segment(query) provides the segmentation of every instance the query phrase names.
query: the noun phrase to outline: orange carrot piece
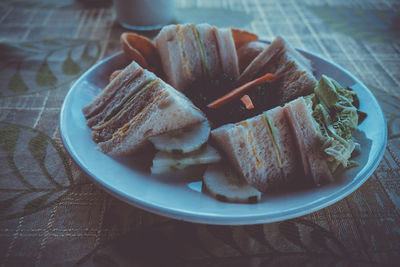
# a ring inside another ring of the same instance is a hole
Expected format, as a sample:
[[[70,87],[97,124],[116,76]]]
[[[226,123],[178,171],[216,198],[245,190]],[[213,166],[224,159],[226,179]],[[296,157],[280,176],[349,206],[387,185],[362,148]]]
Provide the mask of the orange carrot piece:
[[[245,106],[247,110],[250,110],[254,108],[254,106],[250,97],[246,94],[244,95],[240,98],[241,101]]]
[[[251,88],[260,84],[268,81],[270,82],[274,81],[277,77],[277,75],[269,73],[266,74],[235,89],[218,99],[207,105],[208,108],[217,108],[222,106],[234,99],[238,98]]]
[[[124,53],[126,57],[130,60],[132,60],[139,64],[142,68],[148,69],[148,63],[145,57],[141,51],[139,50],[137,46],[138,46],[135,42],[138,40],[142,41],[148,39],[137,34],[131,33],[126,33],[128,32],[121,34],[120,39],[121,46]]]

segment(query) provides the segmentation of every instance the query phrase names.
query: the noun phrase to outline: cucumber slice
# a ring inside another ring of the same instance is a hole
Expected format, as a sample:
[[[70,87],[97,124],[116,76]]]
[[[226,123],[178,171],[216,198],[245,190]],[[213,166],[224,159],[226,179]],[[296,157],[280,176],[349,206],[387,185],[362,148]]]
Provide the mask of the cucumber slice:
[[[206,191],[207,191],[218,200],[226,202],[256,203],[260,200],[261,196],[261,192],[256,189],[248,184],[245,180],[236,174],[231,168],[226,165],[222,164],[213,164],[208,167],[203,177],[203,185]]]
[[[184,169],[190,166],[204,164],[215,163],[220,161],[221,157],[216,150],[216,149],[208,145],[206,147],[188,154],[182,154],[170,153],[161,151],[156,154],[153,160],[153,165],[151,168],[151,173],[156,174],[160,174],[165,173],[172,172]]]
[[[161,151],[168,152],[189,153],[199,149],[201,146],[207,142],[210,132],[210,126],[208,121],[191,126],[186,128],[173,131],[167,133],[162,135],[156,136],[149,138],[152,143],[154,144],[155,148]]]

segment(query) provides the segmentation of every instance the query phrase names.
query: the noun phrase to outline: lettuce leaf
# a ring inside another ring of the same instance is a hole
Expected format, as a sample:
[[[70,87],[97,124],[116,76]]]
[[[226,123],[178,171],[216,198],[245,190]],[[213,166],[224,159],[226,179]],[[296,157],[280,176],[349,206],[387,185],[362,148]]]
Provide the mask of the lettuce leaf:
[[[358,123],[358,117],[357,108],[352,105],[355,92],[344,88],[335,81],[327,76],[323,75],[319,81],[315,89],[315,95],[311,98],[312,102],[313,116],[318,125],[316,126],[319,130],[320,137],[322,142],[323,151],[327,156],[328,165],[332,173],[339,167],[347,168],[354,166],[354,162],[349,160],[356,145],[352,138],[353,133],[357,127]]]

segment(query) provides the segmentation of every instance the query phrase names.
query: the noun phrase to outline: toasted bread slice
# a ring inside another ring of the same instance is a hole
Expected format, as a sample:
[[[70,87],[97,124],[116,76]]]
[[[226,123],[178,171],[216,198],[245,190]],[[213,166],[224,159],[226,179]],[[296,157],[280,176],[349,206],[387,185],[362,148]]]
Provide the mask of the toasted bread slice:
[[[194,24],[185,24],[183,25],[177,25],[176,30],[178,35],[178,39],[182,47],[182,54],[184,67],[184,71],[188,82],[184,84],[184,89],[193,82],[197,79],[203,77],[203,64],[201,43],[198,40],[197,33]]]
[[[267,117],[269,123],[276,147],[276,153],[279,153],[280,166],[282,170],[283,174],[283,178],[287,184],[298,181],[301,176],[301,169],[300,162],[298,158],[299,153],[295,144],[294,137],[291,132],[287,116],[282,107],[277,107],[267,111],[263,114]]]
[[[155,44],[161,59],[163,69],[166,76],[166,80],[175,88],[180,91],[187,89],[194,81],[206,78],[215,78],[225,74],[235,81],[239,75],[239,66],[236,48],[231,29],[219,29],[206,24],[200,24],[198,25],[190,24],[176,25],[170,25],[163,28],[155,39]],[[244,43],[247,39],[242,41]]]
[[[276,70],[269,70],[268,67],[271,63],[275,56],[275,59],[283,49],[281,42],[274,41],[265,49],[255,57],[253,61],[251,61],[238,78],[239,79],[235,82],[239,85],[243,84],[256,78],[262,70],[273,73]]]
[[[208,24],[197,24],[196,28],[199,34],[201,45],[203,49],[204,55],[204,61],[206,68],[207,72],[206,73],[208,77],[212,78],[216,77],[222,73],[222,68],[221,63],[219,57],[218,50],[217,41],[215,33],[217,29]]]
[[[311,61],[306,58],[299,52],[284,38],[278,35],[274,40],[264,53],[266,53],[262,56],[272,55],[271,60],[266,62],[265,66],[258,65],[259,69],[263,71],[275,72],[283,66],[289,62],[294,61],[297,66],[298,64],[298,69],[307,71],[311,72],[313,68],[312,67]],[[271,51],[266,51],[269,49]],[[256,66],[252,66],[255,68]]]
[[[316,80],[312,73],[312,67],[310,61],[303,56],[298,52],[286,41],[281,37],[278,36],[271,44],[269,47],[262,52],[247,66],[238,79],[237,84],[242,84],[254,79],[266,73],[273,73],[277,74],[279,78],[272,84],[276,95],[276,105],[280,105],[297,98],[312,93],[316,84]]]
[[[121,93],[123,95],[130,90],[130,84],[134,81],[140,76],[144,73],[142,68],[138,68],[136,63],[134,63],[129,65],[125,68],[112,80],[95,100],[88,105],[83,108],[84,117],[88,119],[94,116],[101,111],[103,111],[104,108],[108,103],[117,93]]]
[[[314,182],[317,186],[333,181],[333,178],[326,161],[326,157],[321,149],[322,143],[316,127],[316,123],[312,116],[312,109],[303,97],[301,97],[285,105],[284,109],[289,120],[289,124],[294,135],[297,147],[300,153],[303,169],[306,177],[311,177]]]
[[[115,94],[109,95],[102,94],[94,100],[98,102],[100,98],[103,103],[102,108],[97,110],[97,113],[92,113],[91,116],[87,116],[87,123],[90,128],[97,127],[107,122],[107,121],[118,113],[119,109],[123,107],[127,101],[143,88],[153,81],[158,78],[154,74],[146,70],[142,69],[138,72],[134,72],[131,77],[127,76],[126,82],[122,83],[120,86],[116,86],[112,88]],[[136,66],[136,62],[132,62],[127,68],[131,68],[132,66]],[[121,74],[116,77],[119,78]],[[140,73],[137,75],[135,74]]]
[[[107,116],[106,119],[91,127],[92,129],[92,139],[96,142],[103,142],[112,138],[113,133],[134,117],[144,109],[152,100],[158,92],[162,86],[161,81],[159,78],[152,80],[140,88],[140,90],[134,94],[128,94],[121,106],[115,106],[115,109],[111,111],[112,115]]]
[[[275,148],[274,140],[265,113],[236,124],[228,124],[213,130],[211,135],[213,140],[224,153],[235,168],[248,183],[263,192],[277,188],[285,181],[282,177],[282,171],[281,164],[279,160],[280,156]]]
[[[156,46],[161,58],[162,65],[168,81],[173,87],[180,91],[184,91],[192,83],[196,80],[205,77],[207,72],[206,59],[206,50],[204,46],[208,46],[215,47],[215,42],[210,44],[202,42],[201,39],[200,33],[194,24],[172,25],[164,27],[156,37],[155,40]]]
[[[257,41],[253,41],[242,45],[237,51],[238,56],[239,66],[240,73],[242,73],[249,64],[262,52],[268,47],[268,44],[263,42]]]
[[[277,105],[282,105],[297,98],[301,96],[305,96],[311,94],[316,85],[316,80],[312,73],[308,71],[300,69],[298,64],[294,63],[296,62],[292,60],[290,61],[285,61],[280,64],[280,68],[275,72],[279,78],[273,82],[271,86],[273,86],[274,90],[275,101]]]
[[[132,62],[127,68],[118,75],[116,79],[123,77],[131,82],[126,86],[115,87],[113,90],[119,90],[113,93],[110,88],[106,93],[103,92],[90,104],[83,109],[90,112],[94,117],[101,118],[98,122],[90,126],[92,131],[92,138],[97,142],[100,149],[104,152],[113,155],[126,154],[135,152],[147,143],[149,137],[162,134],[189,126],[194,124],[203,122],[207,119],[200,110],[194,106],[192,102],[185,96],[160,79],[155,77],[151,72],[143,69],[137,63]],[[134,78],[128,76],[126,70],[131,74]],[[92,110],[97,110],[97,114]],[[97,108],[101,105],[102,109]]]
[[[176,25],[169,25],[162,28],[162,29],[159,33],[154,40],[157,49],[161,59],[162,67],[166,77],[166,81],[173,86],[177,90],[183,91],[186,84],[188,84],[187,76],[184,69],[185,64],[184,59],[182,56],[183,52],[182,44],[179,40],[176,28]]]
[[[198,123],[205,121],[206,119],[202,112],[191,104],[188,100],[183,98],[178,94],[176,94],[174,89],[166,84],[161,82],[159,87],[154,87],[154,98],[134,117],[113,133],[112,138],[104,142],[99,143],[99,147],[104,153],[112,155],[117,155],[134,153],[148,143],[149,137],[158,135],[186,127]]]
[[[263,192],[293,184],[298,184],[309,181],[303,179],[303,174],[317,185],[333,181],[333,178],[326,161],[326,157],[323,153],[321,140],[313,118],[310,103],[301,97],[284,106],[275,108],[249,119],[235,124],[228,124],[213,130],[210,135],[217,146],[226,156],[240,175],[246,179],[248,183]]]
[[[239,64],[235,44],[232,35],[232,30],[229,28],[224,28],[220,29],[217,29],[216,33],[216,37],[218,46],[219,57],[222,65],[222,71],[234,80],[236,80],[239,76]]]

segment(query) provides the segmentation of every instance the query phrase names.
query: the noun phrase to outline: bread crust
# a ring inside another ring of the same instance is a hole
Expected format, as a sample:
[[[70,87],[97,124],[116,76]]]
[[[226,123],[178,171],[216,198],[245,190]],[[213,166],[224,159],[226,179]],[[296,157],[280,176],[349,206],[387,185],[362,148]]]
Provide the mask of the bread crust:
[[[301,182],[303,176],[299,159],[298,161],[299,152],[295,144],[294,136],[291,131],[286,113],[282,107],[277,107],[268,111],[264,113],[267,117],[271,126],[272,133],[274,137],[276,144],[279,150],[280,156],[281,166],[283,174],[284,183],[288,185]]]
[[[160,80],[156,79],[143,89],[144,90],[139,92],[129,101],[132,103],[127,103],[126,108],[116,115],[112,120],[108,122],[106,126],[99,129],[92,129],[92,139],[96,142],[103,142],[112,138],[112,136],[115,131],[115,129],[119,129],[121,127],[144,109],[148,104],[152,102],[155,97],[159,94],[162,87]]]
[[[265,43],[260,41],[253,41],[243,45],[237,50],[239,66],[239,72],[242,73],[249,64],[262,52],[269,46]]]
[[[170,25],[163,28],[155,39],[155,44],[161,59],[163,69],[169,83],[179,91],[185,91],[192,82],[205,78],[215,78],[220,77],[223,73],[236,80],[239,75],[239,66],[237,52],[230,28],[221,29],[205,24],[196,25],[192,24]]]
[[[316,84],[316,80],[312,73],[311,62],[294,49],[284,38],[278,36],[264,52],[259,53],[240,75],[236,83],[238,86],[267,73],[272,73],[277,74],[279,78],[271,85],[275,88],[276,94],[276,105],[280,105],[296,98],[302,96],[312,93],[313,89]]]
[[[217,29],[216,33],[216,37],[218,46],[218,50],[222,68],[223,73],[226,74],[234,80],[236,80],[239,76],[239,64],[235,44],[232,35],[232,30],[229,28],[223,28],[221,29]]]
[[[219,76],[222,72],[222,68],[220,60],[218,53],[218,50],[216,36],[213,32],[213,27],[208,24],[200,24],[196,26],[200,36],[200,40],[204,49],[205,60],[205,64],[207,69],[207,76],[212,79]],[[214,27],[214,32],[216,30]]]
[[[99,143],[100,150],[107,154],[114,156],[119,155],[124,155],[133,153],[139,150],[147,143],[149,137],[159,135],[171,131],[183,128],[194,124],[203,122],[206,119],[202,112],[189,106],[187,102],[179,97],[179,95],[170,92],[172,88],[164,87],[156,97],[139,113],[119,129],[115,131],[112,138],[104,142]]]
[[[313,122],[311,111],[303,97],[301,97],[287,104],[284,108],[289,119],[289,123],[291,126],[302,161],[304,172],[306,177],[311,177],[315,185],[319,186],[319,185],[333,181],[333,178],[321,149],[321,141]]]
[[[111,155],[128,154],[137,151],[147,143],[147,139],[151,136],[162,134],[166,132],[183,128],[190,125],[203,122],[206,118],[200,109],[194,106],[192,102],[185,96],[147,70],[142,69],[137,63],[132,62],[116,78],[117,82],[111,82],[104,92],[100,93],[96,99],[86,107],[82,109],[88,120],[88,124],[92,131],[92,137],[102,151]]]
[[[263,192],[279,188],[284,182],[282,169],[277,160],[276,150],[273,147],[273,138],[263,114],[261,114],[250,119],[234,124],[229,124],[213,130],[211,133],[212,140],[216,143],[219,149],[223,151],[226,156],[241,176],[251,185]]]
[[[183,67],[184,65],[182,54],[183,49],[179,41],[176,29],[176,25],[170,25],[163,27],[159,33],[154,40],[157,49],[161,59],[162,67],[166,77],[166,81],[170,84],[176,89],[182,91],[186,82],[186,78]]]
[[[98,126],[103,123],[115,107],[122,105],[124,101],[126,101],[145,86],[152,81],[156,79],[156,76],[152,73],[142,69],[139,75],[133,75],[129,78],[125,79],[127,80],[119,86],[114,88],[115,93],[111,96],[100,95],[95,101],[100,98],[104,103],[101,110],[96,113],[92,113],[93,116],[87,117],[87,125],[91,128]]]
[[[178,32],[179,40],[181,43],[183,50],[183,56],[185,64],[186,62],[185,68],[185,72],[187,75],[187,84],[185,84],[184,89],[185,89],[197,79],[205,76],[203,72],[201,53],[201,48],[200,43],[197,42],[195,35],[194,28],[194,24],[187,24],[177,28]]]
[[[143,73],[143,69],[134,61],[126,67],[107,85],[105,89],[101,91],[99,95],[88,105],[83,108],[83,113],[86,119],[87,119],[102,111],[105,106],[117,93],[120,89],[125,87],[124,85],[135,79]]]

